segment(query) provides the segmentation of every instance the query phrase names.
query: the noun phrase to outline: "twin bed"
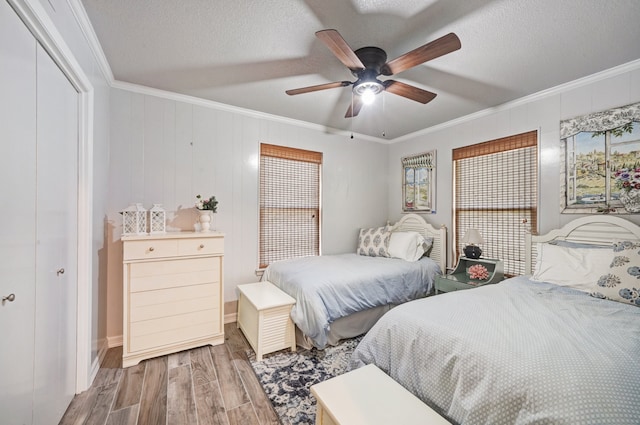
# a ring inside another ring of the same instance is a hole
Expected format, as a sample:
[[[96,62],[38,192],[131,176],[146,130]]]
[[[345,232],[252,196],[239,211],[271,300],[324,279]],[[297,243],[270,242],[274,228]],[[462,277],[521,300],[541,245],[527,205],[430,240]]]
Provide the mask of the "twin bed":
[[[273,263],[265,270],[262,279],[272,283],[297,300],[290,314],[296,326],[296,338],[298,345],[323,349],[328,345],[335,345],[339,340],[363,334],[384,314],[393,306],[430,295],[433,291],[435,275],[446,269],[446,231],[444,227],[436,228],[416,214],[404,215],[395,225],[361,230],[357,253],[300,258]]]
[[[640,227],[626,220],[611,216],[593,216],[575,220],[562,228],[543,236],[528,236],[527,241],[527,275],[509,279],[501,283],[426,298],[406,303],[391,310],[374,325],[355,350],[351,362],[352,369],[373,363],[451,422],[457,424],[640,424]]]

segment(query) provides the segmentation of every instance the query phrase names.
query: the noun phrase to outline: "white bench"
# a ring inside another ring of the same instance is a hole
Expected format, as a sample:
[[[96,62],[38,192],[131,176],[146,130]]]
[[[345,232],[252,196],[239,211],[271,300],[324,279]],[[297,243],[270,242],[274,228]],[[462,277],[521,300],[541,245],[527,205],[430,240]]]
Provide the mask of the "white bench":
[[[237,327],[242,330],[255,353],[258,361],[262,360],[263,355],[290,347],[292,352],[296,350],[295,333],[295,326],[290,317],[291,309],[296,300],[269,282],[262,282],[238,285],[239,294]]]
[[[391,424],[414,425],[452,425],[420,400],[374,365],[368,365],[312,386],[311,392],[317,400],[316,425],[387,425]]]

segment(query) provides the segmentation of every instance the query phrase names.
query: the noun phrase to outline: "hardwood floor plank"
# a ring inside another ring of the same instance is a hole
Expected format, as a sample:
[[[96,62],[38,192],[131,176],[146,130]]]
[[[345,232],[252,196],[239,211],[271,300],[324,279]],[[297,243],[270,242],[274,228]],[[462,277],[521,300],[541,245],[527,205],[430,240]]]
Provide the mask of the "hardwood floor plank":
[[[204,384],[195,386],[196,409],[198,417],[198,425],[229,425],[229,423],[225,409],[222,395],[217,381],[212,382],[208,382]]]
[[[140,402],[146,362],[139,363],[140,364],[124,369],[120,385],[117,392],[113,410],[118,410],[141,403]]]
[[[232,354],[233,362],[244,385],[253,406],[256,414],[261,425],[279,425],[280,422],[271,403],[266,395],[255,374],[244,351],[238,351]]]
[[[120,410],[115,410],[110,413],[107,421],[105,425],[136,425],[137,421],[138,413],[139,409],[139,405],[133,405]]]
[[[118,382],[121,378],[123,373],[123,369],[105,368],[100,368],[97,374],[92,386],[97,387],[109,386],[110,385]]]
[[[96,402],[93,407],[89,416],[84,424],[87,425],[104,425],[108,417],[111,410],[117,389],[118,383],[115,382],[109,385],[101,387],[97,396]]]
[[[217,378],[210,350],[208,346],[205,346],[190,350],[191,356],[191,370],[194,386],[196,386],[216,381]]]
[[[75,396],[60,422],[59,425],[81,425],[85,423],[97,401],[97,398],[101,387],[92,386],[87,390]]]
[[[167,395],[167,425],[197,424],[197,420],[191,372],[191,367],[188,365],[172,368],[168,372],[169,377]]]
[[[250,401],[243,384],[231,360],[230,352],[224,344],[219,346],[210,347],[213,361],[218,378],[218,382],[224,399],[224,404],[228,413],[230,409],[233,409]]]
[[[167,395],[167,356],[153,358],[155,359],[146,360],[145,375],[138,419],[138,425],[157,425],[166,423]]]
[[[236,351],[245,351],[250,348],[249,344],[241,330],[237,328],[236,323],[230,323],[225,325],[225,345],[227,345],[229,349],[232,353]]]
[[[122,345],[117,347],[113,347],[108,350],[101,364],[101,368],[110,369],[117,369],[122,368],[122,359],[123,349]]]
[[[172,354],[168,355],[168,367],[169,369],[190,364],[190,350],[185,350],[177,353]]]
[[[253,407],[250,402],[239,406],[227,412],[229,420],[230,425],[260,425],[254,411]]]

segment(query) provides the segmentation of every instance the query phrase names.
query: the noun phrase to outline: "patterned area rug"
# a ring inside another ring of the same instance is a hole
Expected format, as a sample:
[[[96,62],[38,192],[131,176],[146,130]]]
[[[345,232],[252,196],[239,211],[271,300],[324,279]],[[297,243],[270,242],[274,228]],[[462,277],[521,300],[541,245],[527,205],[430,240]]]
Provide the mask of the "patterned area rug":
[[[316,399],[310,394],[310,386],[346,372],[351,354],[362,338],[358,337],[342,341],[339,345],[321,350],[314,349],[308,350],[298,348],[298,352],[284,351],[266,355],[258,363],[255,358],[255,353],[249,349],[247,353],[252,367],[283,425],[311,425],[315,424]]]

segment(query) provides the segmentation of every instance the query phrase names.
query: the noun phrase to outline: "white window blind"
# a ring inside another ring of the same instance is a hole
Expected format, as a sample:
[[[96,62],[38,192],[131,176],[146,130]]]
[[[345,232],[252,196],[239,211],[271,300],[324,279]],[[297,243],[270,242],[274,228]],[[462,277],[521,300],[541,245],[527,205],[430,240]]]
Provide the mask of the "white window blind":
[[[278,260],[320,254],[320,179],[322,160],[322,153],[262,143],[260,154],[260,172],[259,201],[260,205],[259,242],[259,267],[263,268]]]
[[[472,227],[479,230],[485,242],[482,247],[483,257],[503,260],[506,274],[517,275],[524,273],[525,259],[525,235],[527,231],[537,232],[537,132],[534,131],[453,150],[455,184],[454,207],[455,243],[457,257],[465,246],[461,241],[466,231]]]

